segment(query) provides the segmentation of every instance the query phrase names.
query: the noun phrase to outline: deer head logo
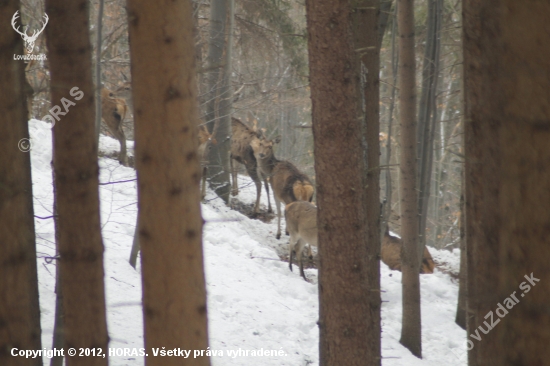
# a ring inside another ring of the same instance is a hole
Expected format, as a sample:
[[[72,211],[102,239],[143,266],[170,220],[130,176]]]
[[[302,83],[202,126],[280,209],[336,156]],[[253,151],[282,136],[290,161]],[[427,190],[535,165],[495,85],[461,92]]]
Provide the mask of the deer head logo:
[[[32,36],[27,35],[27,31],[29,26],[25,26],[23,32],[19,31],[19,25],[16,29],[16,20],[19,16],[17,10],[12,19],[11,23],[14,30],[21,35],[25,43],[25,46],[29,54],[32,52],[35,44],[35,41],[45,28],[47,24],[49,19],[46,13],[44,16],[43,27],[38,31],[34,30]]]

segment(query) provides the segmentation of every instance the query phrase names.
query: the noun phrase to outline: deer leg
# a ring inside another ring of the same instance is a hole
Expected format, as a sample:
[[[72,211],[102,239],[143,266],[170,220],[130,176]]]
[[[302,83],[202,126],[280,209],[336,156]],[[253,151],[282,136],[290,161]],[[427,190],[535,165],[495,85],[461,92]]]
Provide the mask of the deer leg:
[[[254,182],[256,186],[257,194],[256,202],[254,208],[254,213],[255,215],[258,214],[259,210],[260,199],[261,195],[261,184],[262,186],[261,180],[257,179],[255,179]]]
[[[298,244],[299,240],[296,240],[294,236],[291,236],[289,243],[289,268],[292,272],[293,270],[292,266],[295,252],[296,245]]]
[[[201,185],[201,200],[204,200],[206,193],[206,178],[207,168],[205,165],[202,170]]]
[[[264,180],[264,181],[266,193],[267,193],[268,207],[268,213],[272,213],[273,212],[270,201],[269,185],[267,179]]]
[[[119,162],[123,165],[128,167],[127,151],[125,135],[120,125],[120,127],[116,130],[116,136],[115,136],[119,141],[120,145]]]
[[[238,194],[237,174],[236,170],[234,166],[234,160],[231,156],[230,159],[230,166],[232,181],[232,188],[231,193],[233,196],[237,196]]]
[[[298,263],[299,262],[300,270],[300,274],[307,282],[307,278],[305,277],[303,261],[302,253],[305,245],[305,243],[303,239],[299,239],[297,243],[296,253],[297,259]]]
[[[277,211],[278,221],[278,227],[276,237],[278,239],[280,239],[281,235],[281,207],[280,202],[276,195],[274,195],[275,203]]]

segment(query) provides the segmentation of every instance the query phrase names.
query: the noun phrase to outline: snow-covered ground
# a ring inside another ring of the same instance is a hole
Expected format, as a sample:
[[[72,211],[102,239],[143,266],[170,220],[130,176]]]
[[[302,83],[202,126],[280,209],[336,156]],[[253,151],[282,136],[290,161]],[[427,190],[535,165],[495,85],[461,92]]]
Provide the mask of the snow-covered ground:
[[[288,236],[276,241],[276,218],[269,224],[249,218],[225,206],[212,192],[208,192],[202,213],[205,220],[204,235],[205,266],[207,283],[210,349],[223,351],[223,357],[212,357],[213,366],[241,365],[246,366],[318,365],[318,329],[316,323],[318,316],[317,272],[314,268],[305,271],[311,283],[303,281],[297,270],[290,272],[287,263],[280,260],[279,255],[287,251]],[[128,348],[143,348],[140,267],[135,270],[128,263],[136,218],[136,190],[135,171],[107,158],[100,158],[100,183],[119,182],[100,186],[102,231],[104,238],[108,325],[111,347]],[[421,275],[423,359],[418,359],[399,344],[401,324],[401,274],[381,264],[382,301],[382,353],[384,366],[466,365],[465,332],[454,323],[458,284],[446,274],[437,270],[433,275]],[[33,119],[30,123],[34,204],[37,239],[43,348],[51,348],[55,299],[55,264],[47,258],[54,255],[54,233],[52,220],[41,218],[52,215],[51,134],[50,125]],[[255,188],[248,178],[239,176],[241,189],[238,199],[246,203],[253,203],[255,199]],[[435,259],[444,260],[451,267],[458,268],[459,252],[438,251],[430,249]],[[279,355],[270,357],[239,356],[233,357],[227,354],[240,350],[276,350]],[[114,366],[145,364],[143,358],[132,356],[110,357],[110,364]],[[106,152],[118,150],[118,142],[102,135],[100,149]],[[263,190],[262,205],[267,201]]]

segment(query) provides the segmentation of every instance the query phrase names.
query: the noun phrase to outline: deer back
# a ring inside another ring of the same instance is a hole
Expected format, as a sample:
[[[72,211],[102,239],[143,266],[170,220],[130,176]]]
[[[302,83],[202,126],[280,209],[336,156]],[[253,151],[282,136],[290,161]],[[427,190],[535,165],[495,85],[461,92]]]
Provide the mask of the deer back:
[[[291,236],[295,238],[298,237],[313,246],[317,246],[318,239],[317,238],[318,233],[317,226],[317,207],[306,201],[295,201],[285,206],[285,219],[287,224],[287,228]]]

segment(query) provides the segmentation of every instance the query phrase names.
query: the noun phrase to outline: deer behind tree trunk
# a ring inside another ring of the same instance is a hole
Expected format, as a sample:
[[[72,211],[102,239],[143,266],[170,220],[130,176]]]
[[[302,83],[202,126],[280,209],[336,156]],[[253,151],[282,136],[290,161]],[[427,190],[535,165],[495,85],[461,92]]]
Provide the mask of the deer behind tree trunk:
[[[122,127],[122,122],[126,115],[128,108],[126,103],[122,98],[117,98],[113,92],[105,88],[103,88],[101,92],[102,112],[102,118],[111,133],[120,143],[120,147],[119,162],[123,165],[127,166],[128,164],[126,143],[126,139],[124,131]]]
[[[304,273],[302,253],[306,243],[317,248],[318,242],[317,217],[317,207],[306,201],[295,201],[285,206],[285,219],[287,224],[287,228],[290,234],[289,251],[289,267],[292,272],[292,265],[294,252],[296,252],[296,257],[300,267],[300,275],[307,280]]]
[[[403,243],[400,237],[391,235],[387,229],[382,240],[381,255],[381,260],[392,270],[396,270],[401,271],[401,252]],[[426,246],[424,248],[422,261],[419,274],[432,274],[434,271],[435,265],[431,255]]]
[[[206,160],[207,152],[213,144],[217,144],[217,141],[204,125],[200,125],[198,131],[198,137],[199,141],[198,152],[198,156],[201,166],[201,200],[205,198],[206,192],[206,177],[208,161]]]
[[[280,202],[287,204],[300,200],[311,202],[313,197],[314,189],[312,184],[308,177],[302,173],[290,162],[277,160],[273,152],[273,145],[279,140],[272,141],[261,139],[250,142],[258,165],[258,174],[265,179],[269,177],[274,195],[278,218],[278,230],[276,236],[278,240],[281,235],[280,220],[281,222],[281,211]]]

